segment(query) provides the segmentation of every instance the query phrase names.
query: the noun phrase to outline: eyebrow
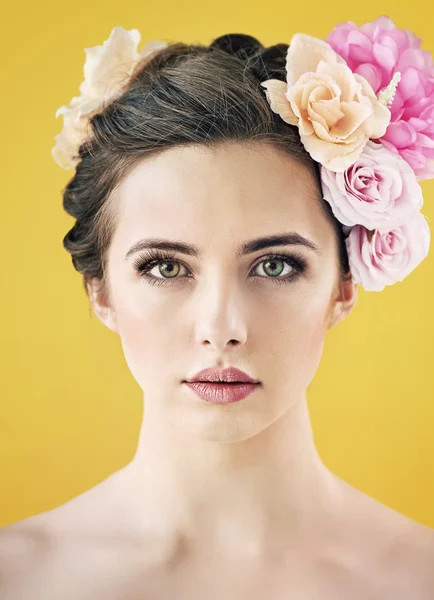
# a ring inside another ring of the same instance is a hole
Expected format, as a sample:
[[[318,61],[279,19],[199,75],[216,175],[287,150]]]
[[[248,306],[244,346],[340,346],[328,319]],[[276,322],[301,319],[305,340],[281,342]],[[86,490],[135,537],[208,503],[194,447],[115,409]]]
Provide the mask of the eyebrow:
[[[237,257],[241,257],[269,247],[291,245],[302,245],[315,251],[317,254],[322,255],[320,248],[312,241],[298,233],[294,232],[289,232],[262,237],[253,239],[241,244],[236,253]],[[198,246],[177,241],[172,241],[161,238],[147,238],[139,241],[132,246],[126,254],[124,260],[126,260],[133,254],[141,250],[152,248],[178,252],[198,258],[202,257]]]

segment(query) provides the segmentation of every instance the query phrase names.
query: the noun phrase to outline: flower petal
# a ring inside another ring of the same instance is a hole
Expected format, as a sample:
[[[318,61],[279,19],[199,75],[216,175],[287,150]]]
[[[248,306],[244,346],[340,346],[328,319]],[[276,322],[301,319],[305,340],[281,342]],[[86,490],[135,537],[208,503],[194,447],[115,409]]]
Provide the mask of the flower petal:
[[[355,132],[355,141],[350,144],[344,144],[331,143],[322,139],[318,136],[320,127],[319,124],[315,124],[316,131],[317,135],[301,136],[302,143],[313,159],[320,163],[331,171],[338,172],[343,172],[356,160],[362,151],[366,141],[361,131]],[[323,132],[325,138],[326,132]]]
[[[328,64],[322,61],[318,65],[317,73],[327,77],[333,83],[336,90],[339,90],[341,101],[349,101],[353,100],[359,86],[357,81],[352,72],[347,65],[339,64]]]
[[[279,115],[283,120],[292,125],[298,125],[298,118],[296,117],[286,96],[287,84],[281,80],[271,79],[260,83],[266,90],[266,96],[272,110]]]
[[[346,64],[345,60],[334,51],[328,43],[323,40],[305,34],[297,33],[292,38],[288,49],[286,63],[287,81],[289,86],[294,85],[302,75],[308,72],[315,73],[321,60],[330,63],[339,63]]]
[[[408,123],[404,122],[400,122],[396,123],[391,123],[387,130],[385,135],[385,139],[394,145],[398,149],[405,148],[415,143],[417,138],[417,134],[415,130]]]
[[[372,47],[371,41],[368,36],[358,29],[349,32],[348,36],[347,41],[351,48],[351,55],[353,59],[363,62],[370,59],[371,55]]]
[[[421,84],[419,73],[418,69],[412,68],[406,68],[402,74],[401,79],[398,85],[400,94],[405,102],[412,97],[415,91]]]
[[[117,25],[102,46],[85,49],[86,55],[86,61],[84,67],[85,80],[83,86],[82,93],[102,98],[115,95],[124,82],[128,78],[138,59],[137,47],[141,36],[137,29],[127,30]]]
[[[372,107],[373,111],[370,117],[364,122],[364,130],[367,136],[372,139],[376,139],[382,137],[385,133],[389,125],[391,117],[391,113],[389,109],[374,98],[372,101]]]
[[[371,108],[366,104],[351,102],[341,102],[341,108],[343,115],[339,122],[335,125],[331,131],[331,135],[335,135],[339,137],[345,137],[352,134],[371,114]]]
[[[415,68],[424,72],[425,68],[425,58],[423,54],[420,49],[414,48],[407,48],[401,55],[396,67],[401,73],[408,68]]]
[[[374,93],[378,93],[382,83],[382,75],[380,70],[375,64],[364,63],[357,66],[354,72],[366,79],[373,89]]]
[[[345,115],[341,108],[341,104],[338,97],[328,100],[320,100],[312,103],[309,109],[309,115],[322,124],[325,128],[330,129],[344,119]]]

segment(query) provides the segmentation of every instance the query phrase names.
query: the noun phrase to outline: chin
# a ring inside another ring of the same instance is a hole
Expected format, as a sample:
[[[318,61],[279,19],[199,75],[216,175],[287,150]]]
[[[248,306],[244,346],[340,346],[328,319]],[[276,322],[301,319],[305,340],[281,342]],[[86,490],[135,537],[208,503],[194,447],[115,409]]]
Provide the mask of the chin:
[[[244,405],[243,401],[225,405],[217,404],[211,405],[203,401],[194,407],[183,402],[179,403],[179,410],[172,412],[171,418],[172,426],[179,431],[183,431],[196,438],[204,441],[230,443],[243,441],[256,436],[266,429],[279,418],[281,412],[271,413],[267,405],[267,412],[264,411],[265,404],[261,403],[258,411],[258,404],[248,406],[246,402]]]

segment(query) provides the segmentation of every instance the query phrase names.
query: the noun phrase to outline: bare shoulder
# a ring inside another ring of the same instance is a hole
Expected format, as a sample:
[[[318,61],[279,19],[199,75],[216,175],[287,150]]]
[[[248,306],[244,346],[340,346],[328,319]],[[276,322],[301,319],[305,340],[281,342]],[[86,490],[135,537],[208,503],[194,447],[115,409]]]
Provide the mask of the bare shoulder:
[[[345,484],[348,497],[351,501],[350,519],[355,525],[353,531],[356,539],[360,541],[367,560],[371,565],[371,558],[375,557],[374,561],[379,580],[383,584],[388,596],[399,600],[409,598],[413,600],[429,600],[434,599],[434,529],[420,523],[356,489]]]
[[[91,489],[57,507],[0,528],[0,573],[17,565],[28,560],[33,560],[35,556],[43,556],[51,547],[59,533],[67,533],[68,529],[74,531],[83,517],[88,513],[85,508],[89,508],[95,491]]]
[[[421,591],[425,594],[427,599],[434,598],[434,530],[410,519],[405,518],[403,522],[402,529],[397,530],[397,535],[393,539],[389,549],[389,555],[390,563],[395,570],[398,569],[404,580],[412,581],[420,587]]]
[[[3,598],[10,586],[14,587],[25,575],[25,579],[31,579],[34,573],[41,569],[45,569],[55,557],[60,545],[68,536],[68,531],[73,532],[77,529],[84,506],[88,505],[86,492],[81,495],[66,502],[62,505],[0,528],[0,597]]]
[[[114,586],[116,577],[121,569],[122,556],[130,557],[132,544],[125,543],[125,536],[117,530],[123,513],[118,509],[118,503],[110,478],[55,508],[4,527],[0,529],[0,600],[15,600],[19,598],[31,598],[35,600],[61,600],[97,598],[98,594],[92,595],[93,586],[111,581]]]
[[[49,516],[41,514],[31,517],[4,527],[0,529],[0,597],[8,598],[7,594],[10,588],[14,586],[14,582],[19,581],[23,574],[27,574],[32,570],[37,569],[39,564],[43,563],[52,550],[53,544],[53,538],[50,532]]]
[[[43,515],[37,515],[1,528],[0,529],[0,569],[14,559],[24,559],[25,557],[34,553],[40,553],[43,548],[47,545],[49,538],[48,532],[49,530],[48,519],[43,517]]]

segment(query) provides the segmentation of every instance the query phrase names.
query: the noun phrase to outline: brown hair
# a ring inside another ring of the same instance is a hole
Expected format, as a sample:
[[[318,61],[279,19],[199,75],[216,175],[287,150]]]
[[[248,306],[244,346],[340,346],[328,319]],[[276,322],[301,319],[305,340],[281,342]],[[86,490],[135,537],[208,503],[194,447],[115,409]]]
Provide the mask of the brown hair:
[[[64,247],[71,255],[74,268],[82,274],[85,291],[91,278],[101,281],[102,291],[109,295],[106,274],[107,251],[115,228],[115,213],[109,201],[118,185],[141,160],[159,154],[170,147],[194,144],[214,148],[219,144],[232,141],[249,142],[260,141],[273,145],[311,168],[321,189],[319,166],[304,149],[296,127],[289,125],[271,110],[260,82],[273,78],[285,81],[285,67],[288,45],[281,43],[266,48],[254,37],[243,34],[227,34],[217,38],[209,45],[172,43],[145,59],[136,68],[121,96],[111,102],[90,119],[92,136],[79,146],[79,158],[74,175],[63,191],[63,208],[77,220],[62,240]],[[351,276],[342,225],[334,216],[327,201],[319,200],[320,207],[333,224],[336,236],[341,277],[345,279]]]

